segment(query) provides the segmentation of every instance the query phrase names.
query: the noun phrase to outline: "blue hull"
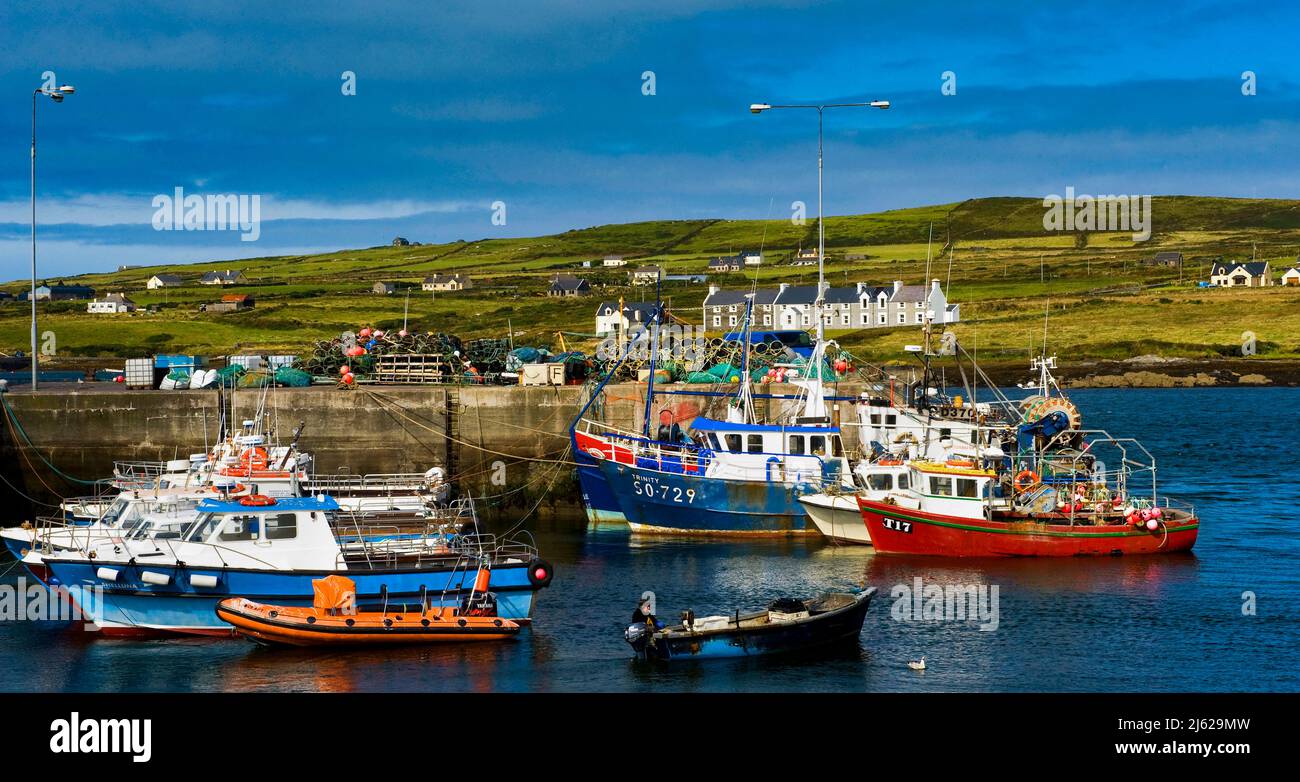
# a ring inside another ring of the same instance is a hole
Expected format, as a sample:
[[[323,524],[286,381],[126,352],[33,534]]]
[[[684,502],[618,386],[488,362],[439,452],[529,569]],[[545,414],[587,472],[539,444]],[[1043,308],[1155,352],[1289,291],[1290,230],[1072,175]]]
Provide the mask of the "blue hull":
[[[715,479],[688,473],[672,473],[604,461],[599,465],[612,494],[616,497],[629,524],[637,531],[701,535],[760,535],[777,536],[815,534],[797,497],[816,491],[808,484],[786,484],[778,482]]]
[[[163,631],[208,634],[228,634],[232,629],[215,615],[216,604],[230,597],[242,597],[274,605],[311,606],[314,596],[312,581],[337,572],[354,580],[359,610],[382,604],[381,587],[387,588],[389,606],[418,604],[422,586],[427,587],[427,597],[433,606],[456,605],[473,587],[477,571],[442,569],[379,571],[290,572],[147,566],[148,571],[169,575],[168,586],[147,585],[140,580],[141,567],[111,565],[120,572],[117,581],[106,582],[98,577],[96,563],[55,561],[48,564],[55,576],[68,588],[87,619],[109,632]],[[537,588],[529,581],[527,563],[496,566],[492,571],[488,589],[496,594],[500,617],[529,621]],[[193,587],[190,578],[196,574],[217,577],[217,587]]]
[[[614,495],[601,468],[602,460],[597,460],[582,451],[575,449],[575,459],[579,466],[577,470],[584,503],[588,514],[588,520],[594,522],[625,521],[626,517],[617,499]]]

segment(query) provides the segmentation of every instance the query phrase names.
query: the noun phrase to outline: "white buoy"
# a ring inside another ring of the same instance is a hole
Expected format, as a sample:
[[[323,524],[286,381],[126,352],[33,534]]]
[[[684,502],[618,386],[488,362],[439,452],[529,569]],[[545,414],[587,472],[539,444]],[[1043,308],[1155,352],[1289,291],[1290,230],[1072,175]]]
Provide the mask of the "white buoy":
[[[918,661],[909,661],[907,664],[910,669],[915,670],[925,670],[926,668],[925,658],[923,657]]]

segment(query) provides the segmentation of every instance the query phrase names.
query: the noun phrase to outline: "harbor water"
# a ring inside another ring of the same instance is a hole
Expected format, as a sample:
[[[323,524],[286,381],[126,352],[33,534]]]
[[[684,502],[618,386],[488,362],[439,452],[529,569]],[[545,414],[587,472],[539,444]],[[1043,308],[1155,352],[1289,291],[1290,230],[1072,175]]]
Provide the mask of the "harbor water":
[[[870,548],[832,545],[823,541],[710,541],[633,536],[624,525],[590,526],[578,515],[529,521],[542,554],[556,566],[555,582],[539,595],[534,625],[510,643],[360,650],[272,650],[234,639],[105,640],[65,622],[0,622],[0,691],[846,691],[1300,691],[1300,540],[1291,518],[1300,489],[1291,441],[1300,431],[1300,389],[1207,389],[1073,390],[1087,426],[1140,440],[1158,459],[1161,493],[1194,504],[1202,522],[1199,541],[1190,555],[1084,559],[950,560],[878,556]],[[811,657],[688,662],[665,667],[633,662],[622,633],[643,590],[655,591],[661,620],[689,607],[701,616],[763,606],[772,599],[864,585],[879,588],[858,644]],[[981,617],[934,619],[914,615],[910,589],[923,586],[997,587],[996,625]],[[8,557],[0,561],[1,583],[15,585],[23,571]],[[927,670],[911,671],[906,662],[923,657]]]

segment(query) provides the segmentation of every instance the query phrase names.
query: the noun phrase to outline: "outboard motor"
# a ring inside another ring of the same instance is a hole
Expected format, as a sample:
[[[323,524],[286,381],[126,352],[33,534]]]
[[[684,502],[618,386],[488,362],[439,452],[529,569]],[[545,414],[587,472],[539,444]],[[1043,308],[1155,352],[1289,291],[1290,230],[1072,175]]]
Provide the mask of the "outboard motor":
[[[625,640],[633,649],[637,654],[643,654],[648,646],[652,637],[651,631],[648,625],[643,623],[635,623],[628,626],[625,630],[624,636]]]

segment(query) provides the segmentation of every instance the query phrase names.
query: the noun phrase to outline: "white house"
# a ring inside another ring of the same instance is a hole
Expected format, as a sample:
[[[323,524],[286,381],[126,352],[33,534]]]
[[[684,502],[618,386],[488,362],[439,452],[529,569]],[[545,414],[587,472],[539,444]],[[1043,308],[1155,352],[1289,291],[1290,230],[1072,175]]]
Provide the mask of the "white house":
[[[655,303],[639,303],[623,304],[620,313],[620,302],[602,302],[597,309],[595,318],[597,335],[602,336],[613,334],[626,330],[636,325],[646,326],[654,314]]]
[[[1268,261],[1250,262],[1229,262],[1217,261],[1212,265],[1210,275],[1210,283],[1222,287],[1262,287],[1274,285]]]
[[[1281,277],[1281,285],[1286,286],[1300,286],[1300,265],[1288,269]]]
[[[179,275],[173,274],[156,274],[147,281],[146,286],[148,290],[155,290],[163,288],[175,287],[179,287],[183,285],[183,280]]]
[[[466,275],[458,274],[435,274],[424,279],[421,286],[423,291],[458,291],[473,288],[473,280]]]
[[[648,285],[653,284],[660,280],[662,273],[661,268],[656,266],[646,266],[640,267],[629,273],[629,282],[633,285]]]
[[[602,263],[603,267],[621,267],[627,264],[625,257],[621,255],[608,255],[603,258]]]
[[[762,264],[762,253],[752,252],[742,253],[742,260],[745,266],[757,266]]]
[[[210,285],[228,285],[243,284],[247,283],[247,279],[241,270],[225,270],[223,271],[211,271],[203,275],[200,281],[201,284]]]
[[[121,293],[110,293],[101,299],[95,299],[87,303],[87,312],[94,314],[110,314],[134,312],[136,308],[135,303]]]

